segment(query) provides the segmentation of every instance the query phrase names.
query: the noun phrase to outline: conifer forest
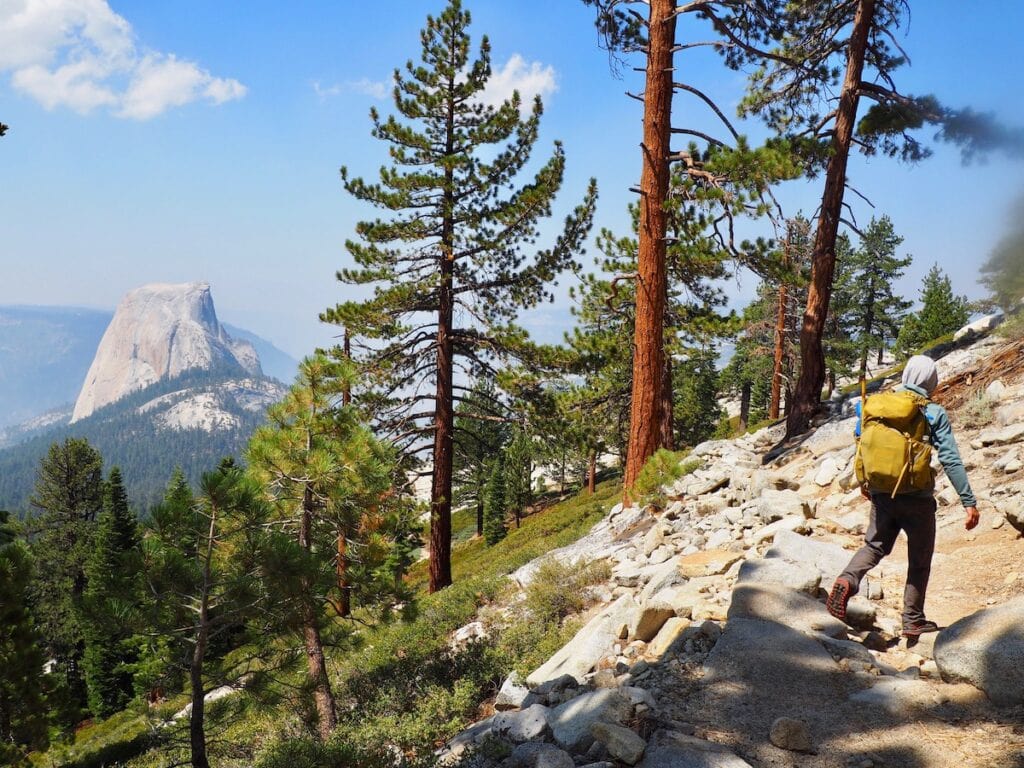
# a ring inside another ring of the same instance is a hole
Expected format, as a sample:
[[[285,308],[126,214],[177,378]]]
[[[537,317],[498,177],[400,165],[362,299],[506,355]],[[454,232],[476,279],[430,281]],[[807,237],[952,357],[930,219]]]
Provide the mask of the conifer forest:
[[[909,19],[920,0],[574,0],[607,65],[635,125],[628,179],[570,177],[576,135],[550,138],[542,95],[490,99],[503,30],[477,26],[474,0],[398,4],[394,14],[416,15],[421,29],[395,58],[384,98],[346,122],[373,140],[373,153],[337,157],[336,202],[359,212],[337,249],[330,305],[303,308],[329,328],[334,343],[307,351],[283,399],[215,436],[197,430],[164,433],[145,423],[145,402],[216,378],[198,371],[125,398],[115,419],[85,419],[0,455],[0,675],[0,765],[77,768],[430,766],[443,764],[439,748],[485,713],[512,670],[525,677],[581,627],[570,620],[608,575],[600,561],[577,567],[544,560],[523,600],[510,600],[508,574],[579,538],[614,508],[665,507],[663,486],[687,471],[695,445],[780,427],[766,459],[800,445],[839,401],[918,355],[944,346],[973,318],[1000,308],[1010,314],[1024,292],[1022,239],[1006,238],[980,269],[988,297],[972,297],[930,253],[909,254],[899,213],[870,204],[877,180],[851,157],[896,159],[907,174],[951,146],[961,162],[1016,163],[1024,154],[1024,130],[968,103],[946,103],[940,81],[923,94],[903,90],[916,40]],[[554,304],[572,313],[559,341],[539,337],[523,319]],[[602,199],[610,182],[631,193],[612,230]],[[504,615],[500,630],[452,640],[485,613]],[[0,156],[13,151],[18,122],[0,113]],[[810,190],[812,206],[791,207],[784,189]],[[710,87],[694,57],[728,76]]]

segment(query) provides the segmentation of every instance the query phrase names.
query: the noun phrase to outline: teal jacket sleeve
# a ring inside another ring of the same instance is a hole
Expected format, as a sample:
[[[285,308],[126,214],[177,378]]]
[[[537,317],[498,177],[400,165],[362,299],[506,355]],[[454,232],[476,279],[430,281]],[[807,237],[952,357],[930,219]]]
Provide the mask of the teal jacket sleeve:
[[[939,405],[932,403],[926,407],[926,416],[930,424],[932,440],[939,459],[949,480],[958,494],[964,507],[976,506],[976,498],[971,488],[963,462],[960,455],[946,411]]]

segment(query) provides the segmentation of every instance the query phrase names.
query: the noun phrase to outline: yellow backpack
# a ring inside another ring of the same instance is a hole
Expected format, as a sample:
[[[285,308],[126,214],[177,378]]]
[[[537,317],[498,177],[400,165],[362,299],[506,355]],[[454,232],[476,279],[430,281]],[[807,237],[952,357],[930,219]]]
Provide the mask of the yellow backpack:
[[[862,427],[855,460],[856,478],[871,491],[889,493],[893,499],[899,494],[933,490],[934,486],[934,474],[931,468],[931,456],[932,452],[930,427],[924,412],[929,400],[909,390],[876,394],[862,401],[861,423]]]

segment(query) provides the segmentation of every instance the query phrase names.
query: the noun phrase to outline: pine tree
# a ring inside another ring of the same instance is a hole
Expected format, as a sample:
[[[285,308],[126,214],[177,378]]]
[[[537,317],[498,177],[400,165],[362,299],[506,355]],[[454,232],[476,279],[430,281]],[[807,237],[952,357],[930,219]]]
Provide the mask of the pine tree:
[[[860,247],[851,254],[852,262],[845,270],[850,292],[849,300],[851,329],[855,335],[855,344],[859,357],[859,371],[861,378],[866,376],[869,356],[877,349],[880,358],[888,339],[894,339],[902,325],[904,316],[912,303],[893,293],[893,285],[902,275],[904,270],[912,261],[911,257],[897,258],[895,252],[904,239],[895,234],[891,218],[884,216],[880,219],[873,218],[862,234]]]
[[[287,396],[268,411],[268,423],[254,434],[247,453],[253,475],[261,482],[272,503],[280,526],[294,536],[305,565],[286,591],[292,591],[295,603],[295,629],[301,634],[306,655],[308,686],[314,696],[318,734],[326,740],[337,723],[334,695],[328,675],[323,636],[328,624],[326,608],[351,603],[371,607],[391,604],[406,597],[394,572],[389,571],[391,550],[395,540],[404,540],[410,525],[406,508],[394,494],[395,468],[390,451],[361,424],[354,406],[342,407],[340,402],[351,383],[351,368],[320,355],[305,359]]]
[[[500,452],[507,439],[508,425],[504,420],[505,406],[499,399],[493,384],[485,379],[477,382],[457,405],[455,411],[455,422],[453,472],[453,497],[455,505],[473,505],[476,510],[477,535],[483,537],[485,493],[495,456]]]
[[[643,55],[645,82],[641,99],[644,104],[637,265],[634,276],[636,304],[629,443],[624,478],[627,494],[650,456],[671,441],[671,361],[666,350],[672,339],[666,332],[666,306],[669,289],[667,244],[672,240],[669,198],[684,211],[683,228],[703,225],[691,215],[708,213],[695,203],[717,207],[710,239],[736,258],[743,249],[733,240],[733,218],[746,213],[760,215],[766,211],[765,192],[771,182],[797,174],[787,148],[777,143],[753,151],[712,98],[702,89],[680,80],[677,53],[713,45],[719,50],[739,50],[752,57],[763,55],[755,46],[764,41],[763,31],[777,26],[772,16],[778,12],[774,3],[743,3],[741,12],[735,12],[736,4],[727,0],[678,5],[672,0],[582,0],[596,11],[596,25],[608,49],[615,53],[639,53]],[[674,93],[694,98],[702,109],[709,109],[720,136],[710,135],[705,127],[672,127]],[[718,41],[681,44],[676,37],[678,19],[688,13],[709,22]],[[683,134],[701,142],[674,150],[671,145],[672,134]],[[632,5],[646,5],[646,17]],[[670,170],[673,162],[680,171],[674,176]]]
[[[513,324],[518,312],[550,298],[550,285],[581,250],[591,222],[596,193],[594,182],[551,248],[527,255],[563,181],[565,157],[560,143],[528,184],[515,187],[536,143],[542,107],[538,97],[527,117],[521,117],[519,94],[495,108],[480,100],[491,74],[489,41],[483,37],[476,59],[470,57],[469,16],[458,0],[453,0],[438,18],[429,17],[422,33],[422,63],[395,72],[395,106],[404,122],[393,116],[383,121],[373,110],[374,136],[388,143],[394,168],[382,168],[377,185],[350,176],[344,167],[341,174],[348,193],[387,212],[391,219],[362,222],[358,227],[361,242],[350,241],[346,246],[360,268],[342,270],[337,277],[349,285],[375,285],[373,299],[345,302],[324,313],[322,318],[345,326],[355,339],[371,341],[356,356],[375,377],[375,414],[385,433],[408,451],[430,450],[433,476],[431,496],[430,588],[433,592],[451,583],[450,557],[455,374],[461,370],[472,378],[494,375],[494,358],[522,352],[526,334]]]
[[[68,692],[73,702],[82,707],[86,705],[87,696],[81,664],[84,647],[83,628],[80,619],[80,602],[87,586],[86,563],[92,547],[97,517],[102,507],[102,457],[85,439],[69,438],[61,444],[53,444],[40,465],[31,504],[41,512],[29,525],[34,538],[32,549],[37,571],[31,590],[34,615],[46,654],[57,662],[57,668],[65,679]]]
[[[969,302],[966,297],[954,295],[949,278],[936,263],[925,276],[920,293],[921,310],[907,317],[900,331],[897,346],[902,357],[906,357],[925,344],[952,333],[962,327],[968,321],[970,314]]]
[[[132,671],[137,655],[124,621],[126,604],[142,598],[138,589],[139,549],[140,540],[135,516],[130,508],[120,469],[113,467],[105,484],[103,510],[100,514],[92,550],[85,566],[87,585],[84,591],[81,611],[84,641],[83,667],[90,709],[95,716],[106,717],[124,708],[134,692]]]
[[[186,676],[191,703],[189,730],[190,761],[193,768],[209,768],[205,697],[213,688],[237,682],[269,666],[269,642],[273,639],[286,597],[268,584],[267,570],[278,569],[293,572],[302,567],[272,525],[270,512],[261,488],[230,462],[223,462],[219,469],[204,474],[195,498],[177,481],[169,489],[166,501],[154,510],[151,530],[143,542],[143,576],[152,599],[141,605],[135,620],[145,627],[152,642],[148,661],[163,658]],[[227,654],[222,651],[240,648],[245,651]]]
[[[534,449],[531,437],[523,427],[518,426],[513,428],[511,437],[503,453],[505,465],[505,483],[506,507],[514,517],[517,529],[532,496],[531,473],[534,454]]]
[[[709,345],[694,348],[675,365],[674,427],[681,445],[692,447],[711,437],[719,424],[722,414],[718,401],[719,391],[719,374],[716,368],[718,353],[714,345]]]
[[[830,398],[838,385],[838,379],[853,376],[858,357],[855,323],[861,308],[856,305],[855,268],[856,255],[849,237],[846,233],[839,233],[836,245],[836,267],[826,325],[822,343],[827,373],[827,394]]]
[[[504,455],[500,453],[495,460],[487,487],[485,510],[484,534],[487,545],[492,546],[505,538],[507,531],[505,519],[507,510]]]
[[[28,604],[31,562],[27,546],[15,538],[8,512],[0,510],[0,661],[0,766],[29,766],[28,751],[45,749],[48,743],[48,704],[46,700],[42,671],[44,658],[33,624]]]
[[[920,332],[925,342],[944,336],[957,330],[968,322],[970,314],[969,302],[965,296],[954,295],[950,279],[935,263],[924,279],[920,297],[921,308],[918,314],[920,325]]]
[[[971,111],[944,108],[933,96],[909,97],[899,92],[895,86],[896,71],[909,60],[894,36],[910,14],[907,0],[853,0],[842,4],[813,2],[738,3],[726,11],[722,23],[751,17],[752,5],[764,8],[772,22],[746,28],[755,42],[772,47],[771,57],[737,44],[718,48],[729,66],[751,72],[750,88],[739,109],[742,116],[758,115],[802,153],[809,176],[825,173],[816,229],[807,302],[801,329],[801,365],[792,408],[787,419],[787,437],[804,432],[819,404],[827,369],[822,344],[836,269],[836,243],[842,221],[850,150],[856,146],[870,156],[879,152],[911,162],[928,157],[929,150],[913,134],[925,125],[939,126],[941,138],[961,144],[966,154],[999,146],[1009,134]],[[872,104],[858,120],[861,99]]]

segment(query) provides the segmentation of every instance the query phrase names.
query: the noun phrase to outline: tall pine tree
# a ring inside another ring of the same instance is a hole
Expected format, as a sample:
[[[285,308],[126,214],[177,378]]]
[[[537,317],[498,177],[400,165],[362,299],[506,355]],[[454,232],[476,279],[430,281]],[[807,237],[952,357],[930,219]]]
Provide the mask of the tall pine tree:
[[[759,12],[770,17],[771,23],[745,27],[750,37],[743,39],[771,48],[769,57],[738,44],[718,47],[730,67],[751,72],[750,89],[741,104],[741,115],[758,115],[801,152],[809,175],[825,174],[815,234],[807,301],[801,328],[799,376],[787,422],[788,438],[805,431],[818,406],[827,371],[823,343],[836,267],[836,242],[843,220],[849,156],[855,146],[869,156],[879,152],[913,162],[928,156],[929,150],[913,133],[927,125],[940,127],[939,137],[960,144],[966,154],[996,148],[1020,151],[1009,140],[1010,133],[985,116],[942,106],[934,96],[911,96],[900,92],[896,84],[897,70],[910,61],[895,35],[910,15],[908,0],[853,0],[836,4],[809,0],[774,0],[764,3],[731,3],[720,22],[727,24]],[[869,101],[870,107],[859,116],[861,100]]]
[[[130,508],[120,469],[113,467],[105,484],[103,510],[100,514],[93,546],[85,567],[87,582],[81,607],[84,642],[83,666],[90,709],[95,716],[106,717],[124,708],[134,692],[132,666],[137,659],[137,653],[129,643],[130,633],[124,620],[128,604],[140,597],[138,579],[140,564],[139,537],[135,515]]]
[[[456,505],[472,505],[476,512],[477,535],[484,536],[484,518],[485,492],[495,458],[500,452],[507,438],[509,429],[504,417],[505,405],[499,400],[494,386],[488,380],[480,380],[455,407],[455,421],[453,473],[453,498]]]
[[[48,743],[48,708],[41,673],[44,657],[30,616],[28,602],[31,562],[29,553],[23,542],[16,539],[6,511],[0,510],[0,766],[29,766],[27,752],[45,748]]]
[[[484,533],[486,543],[490,546],[495,544],[505,538],[507,531],[505,519],[507,510],[505,464],[503,453],[499,453],[494,462],[486,490]]]
[[[37,572],[31,590],[35,616],[46,654],[57,662],[57,669],[64,676],[69,694],[76,705],[84,707],[88,701],[81,663],[85,646],[80,607],[81,600],[87,585],[86,562],[92,549],[97,519],[103,503],[102,457],[85,439],[69,438],[60,444],[54,443],[40,464],[31,505],[41,512],[30,524]]]
[[[394,592],[402,586],[387,569],[391,546],[406,533],[407,518],[390,513],[397,502],[393,493],[395,473],[391,452],[360,423],[355,407],[339,405],[351,383],[349,366],[318,355],[304,360],[289,394],[268,411],[268,424],[255,432],[247,453],[253,475],[261,482],[273,506],[278,525],[293,536],[302,555],[303,567],[290,587],[295,603],[293,628],[302,638],[306,659],[308,687],[314,702],[319,736],[326,740],[337,723],[334,694],[328,673],[324,636],[330,623],[327,608],[334,607],[340,615],[347,615],[339,606],[363,603],[365,608],[396,601],[406,596]]]
[[[950,279],[936,263],[924,277],[920,293],[921,307],[919,311],[907,316],[901,329],[896,345],[900,356],[906,357],[913,353],[923,345],[954,332],[963,326],[970,317],[970,307],[966,297],[954,294]]]
[[[571,266],[589,231],[596,195],[594,182],[550,248],[526,253],[539,235],[539,223],[549,215],[564,174],[565,158],[561,143],[527,183],[519,182],[536,144],[542,108],[539,96],[524,119],[518,94],[494,108],[483,98],[491,73],[489,40],[483,37],[476,58],[470,57],[469,16],[458,0],[453,0],[438,18],[430,16],[421,35],[421,62],[395,72],[394,102],[400,117],[382,118],[372,110],[373,135],[388,144],[393,167],[381,169],[379,183],[369,183],[342,170],[344,186],[351,195],[385,211],[388,218],[361,222],[357,229],[360,239],[346,244],[358,268],[339,271],[338,278],[346,284],[375,286],[372,299],[340,303],[321,317],[344,326],[363,346],[352,350],[371,378],[369,402],[384,433],[409,452],[430,451],[431,471],[430,589],[435,592],[451,583],[451,516],[454,424],[458,373],[472,379],[495,375],[495,359],[524,351],[525,333],[513,324],[519,311],[551,297],[550,286],[560,272]]]
[[[869,356],[877,350],[880,363],[887,341],[895,338],[912,303],[895,294],[892,286],[902,275],[904,270],[912,261],[912,257],[898,258],[895,252],[904,239],[896,234],[891,220],[887,215],[879,219],[873,218],[862,234],[860,246],[852,255],[852,263],[846,268],[849,272],[850,306],[850,320],[855,336],[855,345],[859,355],[859,373],[863,378],[867,373]]]

